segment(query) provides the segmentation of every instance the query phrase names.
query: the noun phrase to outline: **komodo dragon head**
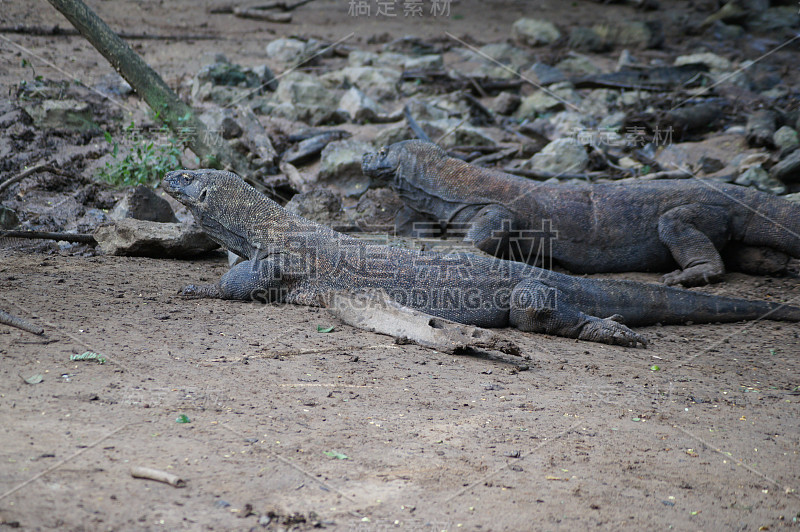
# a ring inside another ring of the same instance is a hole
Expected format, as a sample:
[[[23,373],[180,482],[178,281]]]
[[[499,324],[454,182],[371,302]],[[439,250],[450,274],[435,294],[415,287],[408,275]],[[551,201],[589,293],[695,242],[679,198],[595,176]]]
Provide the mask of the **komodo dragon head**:
[[[439,160],[447,157],[446,153],[440,148],[434,144],[418,140],[409,140],[395,143],[390,146],[381,148],[378,152],[365,154],[362,159],[362,172],[378,183],[387,184],[394,181],[399,165],[411,165],[410,169],[418,162],[426,160]]]
[[[246,184],[238,175],[229,172],[201,169],[172,171],[166,174],[162,183],[164,190],[187,207],[205,232],[215,241],[224,247],[243,257],[250,258],[253,254],[252,246],[249,242],[249,225],[253,218],[248,218],[248,211],[268,200]]]

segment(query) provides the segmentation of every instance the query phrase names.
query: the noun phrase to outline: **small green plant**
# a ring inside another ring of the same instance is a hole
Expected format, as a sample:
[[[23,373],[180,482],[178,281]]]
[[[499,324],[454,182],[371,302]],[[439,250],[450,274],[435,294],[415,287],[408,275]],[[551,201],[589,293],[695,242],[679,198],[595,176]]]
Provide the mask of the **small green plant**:
[[[167,140],[158,143],[152,139],[144,138],[133,121],[125,129],[125,137],[133,143],[132,148],[124,157],[120,157],[119,144],[110,133],[105,132],[105,140],[113,146],[112,153],[113,161],[108,161],[98,176],[103,180],[115,186],[151,185],[158,181],[166,172],[182,167],[181,159],[185,146],[183,141],[172,136],[167,136],[168,130],[164,127],[158,130],[159,135],[165,135]]]

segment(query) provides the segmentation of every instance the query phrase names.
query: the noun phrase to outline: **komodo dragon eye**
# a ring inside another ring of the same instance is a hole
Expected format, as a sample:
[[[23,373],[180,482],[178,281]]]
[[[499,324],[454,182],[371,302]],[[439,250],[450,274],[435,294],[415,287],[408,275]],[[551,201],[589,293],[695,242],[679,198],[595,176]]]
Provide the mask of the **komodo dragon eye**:
[[[378,151],[379,156],[384,157],[388,154],[388,147],[384,146]]]

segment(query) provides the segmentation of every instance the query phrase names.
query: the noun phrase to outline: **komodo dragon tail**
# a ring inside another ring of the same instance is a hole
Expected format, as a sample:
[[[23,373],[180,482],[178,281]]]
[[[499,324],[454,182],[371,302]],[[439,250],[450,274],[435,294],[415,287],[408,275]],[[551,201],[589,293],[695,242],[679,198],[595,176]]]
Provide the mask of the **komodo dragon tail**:
[[[26,331],[38,335],[44,335],[44,330],[40,327],[36,326],[27,321],[0,310],[0,324],[9,325]]]
[[[581,292],[578,296],[583,309],[592,309],[596,316],[619,314],[623,316],[626,324],[630,326],[647,325],[658,323],[667,324],[678,324],[690,321],[696,323],[732,322],[761,319],[796,322],[800,321],[800,308],[786,303],[778,303],[719,296],[647,283],[619,280],[581,279],[581,287],[574,287]]]

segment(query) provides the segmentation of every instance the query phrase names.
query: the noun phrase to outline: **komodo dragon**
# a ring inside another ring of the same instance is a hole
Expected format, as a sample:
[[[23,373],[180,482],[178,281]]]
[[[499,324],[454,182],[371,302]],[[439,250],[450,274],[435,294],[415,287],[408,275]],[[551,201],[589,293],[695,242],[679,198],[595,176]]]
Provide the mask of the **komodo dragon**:
[[[396,218],[399,231],[407,233],[419,221],[433,222],[438,233],[466,228],[465,238],[486,253],[533,263],[533,259],[554,262],[574,273],[641,271],[668,271],[677,264],[681,268],[661,278],[666,284],[701,285],[719,280],[726,270],[719,251],[726,247],[746,256],[758,248],[773,248],[769,252],[782,258],[784,267],[789,257],[800,258],[800,206],[753,189],[706,180],[662,180],[622,186],[611,184],[550,185],[489,169],[476,167],[451,157],[434,144],[413,140],[400,142],[363,157],[362,172],[378,181],[388,180],[407,205]]]
[[[327,294],[336,291],[354,292],[379,288],[400,304],[460,323],[485,327],[514,326],[522,330],[627,346],[645,345],[646,339],[622,324],[623,320],[630,325],[693,322],[725,322],[763,318],[800,322],[800,308],[773,303],[720,297],[657,285],[625,281],[577,278],[521,263],[467,253],[444,254],[380,245],[370,245],[293,214],[255,190],[234,174],[218,170],[171,171],[165,176],[162,188],[189,208],[206,233],[224,247],[246,259],[226,273],[217,284],[184,287],[183,295],[226,299],[272,301],[324,307]]]

